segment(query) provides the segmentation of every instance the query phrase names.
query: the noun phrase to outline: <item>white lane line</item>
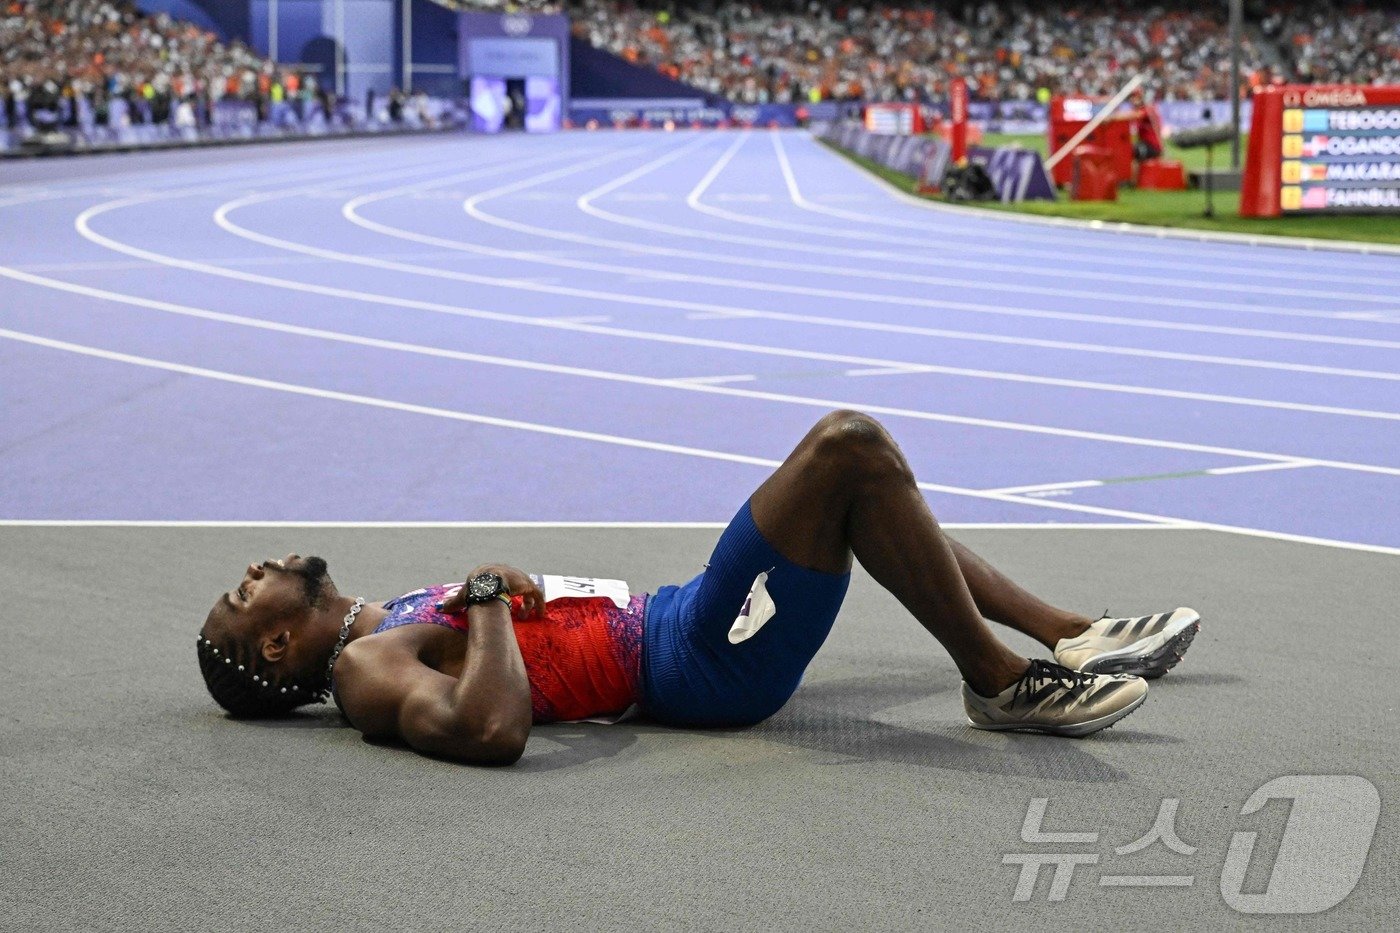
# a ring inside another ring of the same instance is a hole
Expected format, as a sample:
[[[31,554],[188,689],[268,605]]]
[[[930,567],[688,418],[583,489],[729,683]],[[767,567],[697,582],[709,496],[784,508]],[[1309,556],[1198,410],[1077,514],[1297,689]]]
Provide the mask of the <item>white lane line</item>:
[[[780,466],[780,461],[706,449],[664,444],[632,438],[493,417],[263,379],[110,351],[0,328],[0,338],[102,359],[241,385],[434,417],[655,451],[768,467]],[[1400,555],[1400,548],[1396,548],[1213,523],[1201,522],[1151,514],[1057,502],[923,482],[918,482],[919,488],[934,492],[1163,524],[1183,528],[1218,530],[1275,540],[1321,544],[1353,550]]]
[[[573,316],[559,316],[548,319],[560,323],[606,323],[612,320],[612,317],[608,315],[575,315]]]
[[[503,227],[557,239],[665,256],[697,259],[710,263],[809,272],[847,277],[942,286],[988,287],[986,279],[967,279],[831,264],[831,249],[782,243],[782,248],[825,255],[825,263],[806,263],[650,245],[641,248],[634,243],[522,225],[480,210],[478,204],[508,192],[490,192],[468,199],[464,207],[474,218]],[[846,298],[851,300],[914,305],[981,313],[1250,336],[1313,340],[1321,342],[1359,340],[1318,335],[1281,336],[1289,332],[1257,331],[1251,329],[1095,314],[1050,311],[985,303],[862,293],[820,288],[707,277],[702,280],[763,290]],[[703,232],[610,212],[592,202],[686,154],[677,150],[580,196],[575,202],[580,210],[612,224],[692,238],[714,239]],[[1335,321],[1330,311],[1272,308],[1255,304],[1139,294],[1131,297],[1134,303],[1161,305],[1176,313],[1182,308],[1235,311],[1252,314]],[[1043,294],[1122,302],[1122,293],[1014,286],[1021,294]],[[908,267],[934,263],[925,256],[840,249],[843,256],[893,258]],[[701,277],[677,273],[663,273],[668,279],[691,280]],[[752,243],[773,247],[772,241],[753,239]],[[949,263],[956,267],[966,265],[960,259]],[[708,172],[700,187],[712,180]],[[742,137],[728,150],[736,151]],[[726,164],[722,155],[718,168]]]
[[[1333,314],[1334,318],[1346,320],[1357,320],[1377,322],[1400,322],[1400,312],[1395,309],[1385,309],[1384,311],[1366,312],[1338,312]]]
[[[1010,494],[1030,494],[1063,491],[1084,488],[1091,488],[1128,482],[1158,481],[1212,475],[1225,475],[1296,469],[1324,466],[1322,462],[1307,460],[1298,460],[1223,467],[1112,479],[1101,479],[1047,483],[1031,485],[999,488],[991,491]]]
[[[1324,465],[1318,462],[1308,461],[1301,461],[1296,463],[1271,463],[1223,467],[1209,469],[1204,472],[1213,475],[1225,475],[1266,471],[1284,469],[1292,469]]]
[[[637,273],[648,279],[673,279],[764,288],[762,283],[702,276],[677,275],[658,270],[576,261],[563,261],[537,253],[495,249],[468,242],[418,234],[370,221],[358,216],[355,210],[365,204],[421,189],[423,184],[446,183],[457,180],[461,176],[451,176],[437,181],[403,186],[356,198],[344,206],[341,213],[352,221],[375,232],[453,249],[511,259],[520,259],[562,266],[622,273]],[[720,305],[719,313],[733,313],[806,323],[817,323],[898,332],[917,332],[930,336],[979,338],[1005,342],[1009,339],[993,335],[935,329],[924,329],[804,315],[789,315]],[[1166,322],[1152,322],[1147,326],[1215,333],[1227,332],[1238,335],[1399,349],[1400,342],[1234,328],[1222,328],[1209,325],[1179,325]],[[929,304],[935,306],[955,306],[963,310],[971,308],[990,313],[1089,321],[1095,323],[1126,323],[1136,326],[1145,323],[1136,319],[1123,319],[1092,315],[1079,315],[1056,312],[1023,312],[951,302],[940,302],[921,299],[888,299],[897,304]],[[490,190],[470,200],[477,202],[590,168],[601,162],[612,161],[616,156],[605,156],[595,161],[528,179]],[[611,292],[600,292],[576,289],[546,289],[537,290],[651,305],[694,307],[695,302],[672,302],[655,298],[643,298]],[[296,195],[296,189],[256,196],[223,205],[216,215],[216,222],[231,210],[249,203],[262,202]],[[784,286],[779,291],[817,292],[824,296],[846,297],[867,300],[884,300],[867,293],[809,289]],[[600,191],[630,180],[650,168],[643,167],[609,183]],[[511,225],[523,232],[559,238],[546,229],[519,225]],[[1067,345],[1062,342],[1035,341],[1035,345],[1054,345],[1062,348],[1079,349],[1100,346],[1080,344]],[[621,249],[645,249],[632,243],[621,241],[597,241],[602,244]],[[467,280],[509,286],[511,280],[474,277]],[[685,146],[664,156],[651,166],[677,157],[693,146]],[[438,269],[420,269],[419,274],[453,277],[453,273]],[[1205,357],[1186,355],[1192,361],[1234,361],[1238,358]],[[1131,355],[1158,355],[1151,351],[1119,350]],[[225,225],[226,229],[238,235],[246,235],[246,229]],[[1351,370],[1341,373],[1333,369],[1329,374],[1353,374],[1358,371]],[[1270,369],[1269,364],[1251,360],[1249,365],[1261,365]],[[1285,367],[1306,364],[1276,364]],[[1012,338],[1009,342],[1020,343],[1021,339]],[[413,273],[415,269],[410,267],[403,270]],[[706,258],[711,254],[695,254]],[[701,306],[714,309],[713,304]],[[277,241],[285,245],[290,241]],[[623,150],[624,155],[633,150]],[[362,259],[345,261],[370,261]]]
[[[11,194],[0,195],[0,208],[14,206],[24,206],[69,198],[96,195],[106,197],[119,196],[130,196],[138,192],[130,190],[125,191],[117,189],[110,185],[101,185],[63,189],[24,190]]]
[[[147,270],[156,264],[148,260],[126,260],[89,261],[15,264],[14,268],[35,273],[68,273]],[[230,268],[240,268],[298,266],[316,265],[328,261],[317,257],[273,255],[252,257],[206,258],[208,264]],[[460,259],[459,254],[442,251],[419,251],[382,254],[387,258],[403,260],[429,260]]]
[[[904,375],[931,372],[927,367],[912,366],[900,366],[854,369],[849,369],[844,372],[844,376],[859,377],[894,375]]]
[[[38,346],[126,364],[241,385],[397,411],[594,442],[771,468],[779,467],[783,461],[708,449],[510,419],[266,379],[124,353],[0,328],[0,337]],[[920,481],[919,488],[930,491],[1017,504],[1037,504],[1044,507],[1152,522],[1196,526],[1195,522],[1182,522],[1173,518],[1114,509],[1023,500],[1002,494]]]
[[[755,381],[758,377],[754,375],[718,375],[714,376],[683,377],[664,380],[672,383],[698,385],[716,385],[739,382]]]
[[[1257,361],[1248,359],[1144,350],[897,325],[783,313],[566,286],[534,285],[517,280],[396,262],[310,246],[254,231],[230,220],[232,212],[251,205],[294,195],[292,191],[226,201],[214,211],[215,222],[226,231],[264,245],[349,263],[440,278],[655,308],[705,308],[686,316],[692,319],[744,317],[994,343],[1153,358],[1400,382],[1400,373]],[[863,363],[881,369],[887,368],[977,378],[1298,411],[1397,420],[1400,414],[1341,408],[1176,389],[1166,389],[1011,373],[1003,371],[944,366],[917,362],[793,350],[769,345],[677,336],[653,332],[612,328],[591,331],[638,339],[663,339],[669,342],[833,362]],[[403,231],[355,215],[355,206],[383,196],[369,195],[349,201],[341,212],[362,227],[402,239],[473,252],[497,252],[471,243]]]
[[[1103,480],[1084,480],[1081,481],[1055,482],[1020,486],[998,488],[992,491],[1009,494],[1021,494],[1046,491],[1096,487],[1104,484]],[[1292,463],[1279,464],[1288,468],[1296,465]]]
[[[0,337],[51,349],[147,368],[251,387],[414,414],[424,415],[490,426],[666,453],[671,453],[766,467],[777,467],[781,461],[744,455],[523,421],[417,404],[266,379],[107,350],[0,328]]]
[[[908,265],[932,265],[942,262],[960,269],[976,269],[1019,276],[1037,276],[1186,289],[1208,288],[1251,295],[1270,295],[1392,304],[1394,295],[1351,294],[1331,289],[1314,290],[1213,280],[1202,285],[1199,271],[1191,278],[1150,276],[1059,268],[1073,255],[1062,250],[1056,263],[1030,267],[1023,263],[994,263],[962,257],[941,257],[934,251],[942,245],[924,238],[891,240],[881,235],[836,232],[827,227],[765,220],[703,203],[702,197],[750,137],[746,131],[729,147],[686,197],[684,202],[693,210],[731,222],[812,235],[903,243],[920,248],[922,253],[913,254],[809,244],[707,230],[630,217],[598,208],[590,197],[587,212],[616,223],[685,238],[795,251],[830,256],[833,250],[847,256],[889,260]],[[934,284],[1012,292],[1019,295],[1040,295],[1122,301],[1122,294],[1006,281],[1004,276],[974,279],[945,276],[924,276]],[[1224,308],[1258,314],[1282,315],[1285,309],[1171,296],[1135,295],[1134,302],[1175,306]],[[1319,316],[1315,313],[1288,316]]]
[[[1037,384],[1048,384],[1168,397],[1178,397],[1329,414],[1353,414],[1360,417],[1378,417],[1384,420],[1400,420],[1400,414],[1381,412],[1360,414],[1360,410],[1338,410],[1300,404],[1218,397],[1178,390],[1142,389],[1070,380],[1061,380],[911,363],[891,360],[793,350],[742,343],[594,325],[561,322],[525,316],[504,314],[309,284],[210,266],[133,248],[93,231],[88,223],[92,217],[128,203],[119,201],[93,207],[78,217],[77,226],[83,236],[106,247],[175,267],[295,290],[394,305],[538,327],[544,326],[655,342],[704,347],[747,353],[881,367],[917,365],[928,371]],[[482,277],[373,259],[305,246],[245,230],[227,221],[226,212],[247,199],[225,203],[215,215],[225,229],[238,230],[251,239],[280,248],[383,268],[418,270],[423,274],[476,281]],[[1380,374],[1380,378],[1400,380],[1400,374]]]
[[[173,314],[340,343],[488,365],[686,391],[706,393],[804,406],[826,410],[858,408],[875,415],[903,417],[915,420],[1002,429],[1010,431],[1159,448],[1218,454],[1246,459],[1323,465],[1362,472],[1400,476],[1400,468],[1325,460],[1245,450],[982,419],[887,406],[737,388],[730,386],[691,383],[638,375],[508,358],[347,334],[339,332],[266,321],[170,303],[35,276],[0,266],[0,275],[54,289]],[[499,315],[476,311],[469,316],[493,319]],[[564,327],[542,322],[542,326]],[[410,306],[425,304],[413,301]]]
[[[473,243],[428,236],[367,220],[356,212],[365,205],[399,196],[402,189],[392,189],[353,200],[342,213],[353,222],[387,235],[444,245],[455,242],[458,249],[525,261],[673,281],[703,283],[756,291],[795,294],[908,307],[915,306],[982,314],[1303,342],[1400,349],[1400,341],[1239,327],[1078,312],[1055,311],[998,304],[877,293],[768,282],[585,261],[559,262],[539,251],[499,250]],[[476,194],[464,203],[464,209],[474,218],[505,229],[550,239],[640,254],[699,260],[704,262],[932,285],[981,284],[921,274],[878,271],[867,268],[784,261],[652,245],[566,232],[526,224],[480,210],[482,202],[519,190],[520,184]],[[1136,295],[1132,302],[1164,305],[1174,312],[1184,307],[1335,321],[1331,311],[1273,309],[1249,304]],[[582,195],[575,202],[580,210],[618,225],[651,227],[655,224],[598,209],[591,201],[686,154],[676,150]],[[1092,292],[1090,297],[1123,301],[1121,293]],[[548,180],[575,173],[564,171]]]
[[[89,226],[90,218],[127,202],[115,201],[91,208],[76,219],[75,225],[85,237],[120,252],[147,257],[171,266],[301,291],[374,303],[402,306],[466,317],[636,338],[655,342],[707,346],[745,352],[813,358],[819,355],[795,351],[761,350],[737,342],[701,340],[593,325],[566,324],[517,315],[512,315],[318,285],[313,285],[175,259],[129,246],[96,233]],[[996,420],[976,418],[779,394],[780,393],[746,393],[749,397],[835,408],[858,407],[877,413],[900,414],[915,418],[1062,436],[1066,436],[1147,446],[1221,453],[1253,459],[1288,460],[1304,459],[1294,455],[1260,454],[1219,447]],[[1394,468],[1347,462],[1339,468],[1382,473],[1400,472]],[[847,357],[846,362],[888,365],[892,362]],[[689,388],[737,393],[743,390],[693,386]]]
[[[1214,364],[1400,381],[1400,374],[1199,354],[1190,354],[1074,342],[1020,337],[750,309],[576,288],[541,288],[537,291],[657,307],[689,308],[702,307],[708,310],[688,316],[694,319],[740,316],[891,333]],[[342,207],[343,216],[362,227],[388,236],[479,254],[593,270],[641,273],[647,280],[661,278],[711,283],[749,285],[769,290],[762,284],[588,262],[556,260],[539,253],[496,249],[469,242],[422,234],[368,220],[356,213],[363,205],[399,195],[415,186],[405,186],[354,199]],[[474,208],[470,205],[529,183],[522,182],[485,192],[467,201],[468,214],[495,225],[534,235],[636,251],[655,251],[623,241],[599,241],[508,221]],[[1400,342],[1196,325],[1176,325],[1158,322],[1146,326],[1195,331],[1218,332],[1312,342],[1370,346],[1391,349],[1400,348]],[[226,221],[229,212],[253,202],[246,199],[221,205],[214,219],[232,233],[303,252],[328,253],[285,240],[257,234]],[[1118,321],[1096,316],[998,310],[987,312],[1086,320],[1093,317],[1095,324]],[[462,279],[464,274],[445,270],[398,265],[399,272]],[[889,299],[895,303],[954,305],[965,311],[964,303]],[[346,262],[384,266],[379,260],[341,254]],[[1114,386],[1112,390],[1152,394],[1161,391],[1137,387]],[[1194,393],[1201,400],[1223,401],[1231,397]],[[884,299],[863,293],[842,295],[876,302]],[[295,194],[285,192],[258,198],[261,202]],[[1081,383],[1078,388],[1103,388],[1103,383]],[[777,290],[810,292],[814,290],[784,286]],[[978,371],[983,378],[996,378],[987,371]],[[486,284],[507,284],[486,277]],[[974,371],[960,370],[958,375],[974,375]],[[482,282],[484,277],[467,277],[469,281]],[[675,158],[674,151],[661,159]],[[567,169],[551,176],[571,173]]]
[[[1104,244],[1028,235],[1024,229],[1005,233],[969,229],[964,217],[975,216],[985,221],[1004,219],[1004,215],[964,208],[948,219],[930,224],[827,207],[814,202],[827,198],[809,199],[802,195],[779,133],[773,131],[774,141],[791,201],[802,209],[861,223],[917,230],[929,235],[955,238],[959,241],[989,239],[995,242],[1014,241],[1015,247],[991,247],[990,251],[1001,254],[1041,258],[1053,263],[1081,258],[1069,248],[1076,246],[1090,251],[1102,249]],[[1131,264],[1184,271],[1197,278],[1204,272],[1209,271],[1277,277],[1281,271],[1288,275],[1300,275],[1310,281],[1387,286],[1391,279],[1354,275],[1322,273],[1310,270],[1299,273],[1296,260],[1256,260],[1217,263],[1207,259],[1187,261],[1143,260],[1135,258],[1125,260]],[[1141,250],[1129,247],[1128,252],[1145,252],[1155,255],[1169,250],[1179,255],[1187,244],[1179,244],[1164,250],[1160,248]],[[854,170],[884,186],[885,181],[843,160],[838,160],[844,169]],[[1021,244],[1029,241],[1049,244],[1053,248],[1046,250],[1025,250]],[[806,145],[832,155],[808,136]],[[1073,228],[1092,237],[1096,236],[1094,229]],[[1120,252],[1125,244],[1115,243],[1113,249]],[[1283,270],[1267,268],[1279,264],[1283,265]],[[1258,272],[1246,271],[1245,267],[1262,269]],[[976,248],[983,251],[990,248],[979,244]],[[1257,238],[1267,243],[1269,238]]]
[[[1083,233],[1091,237],[1100,234],[1135,237],[1142,241],[1178,241],[1163,249],[1114,244],[1116,250],[1155,254],[1170,250],[1179,253],[1182,244],[1217,244],[1292,250],[1301,254],[1300,259],[1314,258],[1334,265],[1337,259],[1359,256],[1389,257],[1400,256],[1400,245],[1290,236],[1240,234],[1119,222],[1091,221],[1014,212],[997,212],[932,200],[910,194],[874,174],[862,171],[862,175],[887,197],[929,213],[970,219],[993,224],[1000,222],[1010,227],[1046,227]],[[1057,240],[1016,230],[1001,234],[983,231],[975,235],[1005,240],[1046,242],[1053,245]],[[860,168],[836,152],[821,145],[808,134],[811,146],[849,170]],[[1275,260],[1264,256],[1242,260],[1254,263],[1283,263],[1283,275],[1299,264],[1285,259]]]

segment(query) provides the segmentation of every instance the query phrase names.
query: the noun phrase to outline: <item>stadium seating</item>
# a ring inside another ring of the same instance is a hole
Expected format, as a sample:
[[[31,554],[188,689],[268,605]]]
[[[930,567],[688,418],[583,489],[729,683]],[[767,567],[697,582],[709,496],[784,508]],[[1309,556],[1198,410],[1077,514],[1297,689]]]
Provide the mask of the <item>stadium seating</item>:
[[[973,96],[985,100],[1028,100],[1054,93],[1102,95],[1117,89],[1134,73],[1144,72],[1155,100],[1216,100],[1229,98],[1228,37],[1223,4],[1159,2],[1005,2],[844,5],[814,3],[721,3],[704,12],[699,5],[635,3],[630,0],[582,0],[568,5],[578,33],[594,45],[655,68],[701,90],[746,103],[815,101],[828,99],[935,100],[945,97],[947,77],[956,72],[970,81]],[[1263,18],[1249,18],[1243,37],[1244,75],[1250,85],[1274,81],[1373,83],[1400,81],[1400,11],[1392,6],[1367,12],[1322,1],[1271,6]]]

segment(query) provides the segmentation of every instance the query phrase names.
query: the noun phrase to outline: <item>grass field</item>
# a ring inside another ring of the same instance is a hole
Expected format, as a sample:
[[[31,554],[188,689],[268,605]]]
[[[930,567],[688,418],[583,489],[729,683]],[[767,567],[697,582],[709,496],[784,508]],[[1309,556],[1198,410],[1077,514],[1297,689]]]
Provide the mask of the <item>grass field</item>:
[[[1392,244],[1400,244],[1400,216],[1365,216],[1343,215],[1273,218],[1243,218],[1238,215],[1239,192],[1216,192],[1214,218],[1204,217],[1205,193],[1195,190],[1181,192],[1141,191],[1126,186],[1120,187],[1118,201],[1073,202],[1063,195],[1055,202],[1038,201],[1007,205],[987,201],[973,205],[984,209],[1089,220],[1143,224],[1265,236],[1286,236]],[[837,151],[905,191],[916,194],[912,178],[833,146]],[[1047,143],[1044,135],[985,134],[984,146],[1018,145],[1045,154]],[[1189,170],[1205,167],[1204,149],[1181,150],[1168,143],[1165,156],[1181,160]],[[1229,146],[1218,146],[1214,154],[1216,167],[1229,165]],[[1242,140],[1242,160],[1247,147],[1247,139]]]

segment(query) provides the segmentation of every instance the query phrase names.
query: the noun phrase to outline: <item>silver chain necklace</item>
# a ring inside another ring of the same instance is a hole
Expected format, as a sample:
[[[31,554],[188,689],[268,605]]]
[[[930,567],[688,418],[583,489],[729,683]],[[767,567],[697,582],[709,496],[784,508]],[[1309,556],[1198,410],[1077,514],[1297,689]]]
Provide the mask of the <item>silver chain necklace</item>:
[[[357,616],[365,604],[364,597],[357,597],[352,607],[343,620],[338,640],[330,656],[326,671],[327,690],[330,686],[333,668],[347,641],[350,630]]]

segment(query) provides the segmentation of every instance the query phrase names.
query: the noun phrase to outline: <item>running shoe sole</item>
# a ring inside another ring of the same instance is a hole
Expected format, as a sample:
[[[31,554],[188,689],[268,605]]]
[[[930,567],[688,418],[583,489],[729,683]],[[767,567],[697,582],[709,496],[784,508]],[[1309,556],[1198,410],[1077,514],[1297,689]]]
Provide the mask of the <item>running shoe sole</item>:
[[[975,723],[969,716],[968,721],[973,728],[989,731],[1008,731],[1031,732],[1074,738],[1083,737],[1111,726],[1137,709],[1146,701],[1146,692],[1130,705],[1099,718],[1069,725],[1041,725],[1029,723],[983,724]]]
[[[1097,674],[1129,673],[1151,680],[1159,678],[1180,662],[1199,630],[1200,617],[1183,616],[1161,632],[1117,650],[1100,654],[1084,664],[1082,670]]]

